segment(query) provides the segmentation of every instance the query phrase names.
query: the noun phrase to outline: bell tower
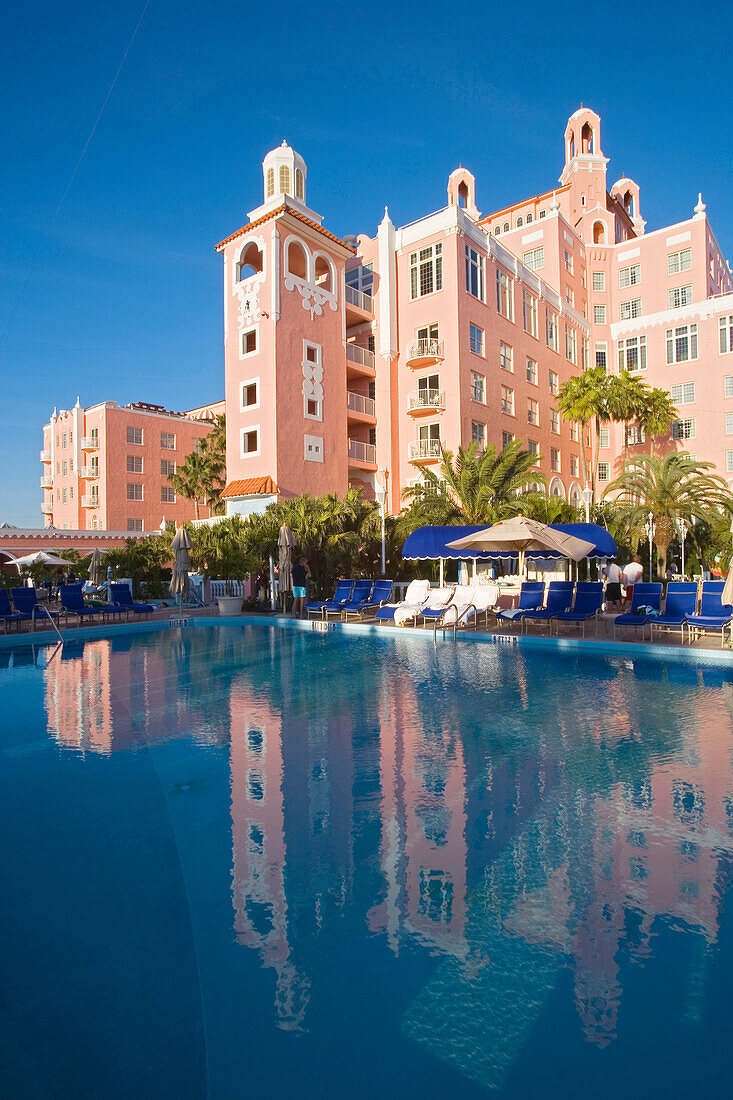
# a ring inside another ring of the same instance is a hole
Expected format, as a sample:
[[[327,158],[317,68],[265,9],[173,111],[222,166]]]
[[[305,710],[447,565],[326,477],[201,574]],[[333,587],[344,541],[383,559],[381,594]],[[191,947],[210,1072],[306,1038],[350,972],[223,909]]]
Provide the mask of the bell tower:
[[[568,120],[564,136],[565,152],[565,164],[558,182],[569,188],[564,205],[568,212],[568,219],[587,243],[612,244],[615,238],[614,219],[607,209],[606,170],[608,159],[603,154],[601,146],[601,121],[599,116],[589,108],[580,107]]]

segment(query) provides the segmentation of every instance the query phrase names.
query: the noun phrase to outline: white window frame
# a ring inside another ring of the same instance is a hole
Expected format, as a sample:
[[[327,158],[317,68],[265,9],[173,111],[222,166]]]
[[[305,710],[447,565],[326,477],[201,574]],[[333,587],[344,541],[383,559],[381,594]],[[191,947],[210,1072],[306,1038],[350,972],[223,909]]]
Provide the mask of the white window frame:
[[[719,349],[721,354],[727,354],[733,351],[733,315],[727,315],[719,318]]]
[[[502,384],[500,393],[501,403],[501,412],[506,415],[515,416],[515,394],[513,388],[503,385]]]
[[[410,300],[415,300],[443,290],[443,263],[442,242],[437,242],[410,253],[409,260],[410,282]],[[430,270],[431,288],[422,292],[422,276],[423,268]]]
[[[497,312],[511,322],[514,322],[514,281],[513,277],[499,268],[497,268]],[[502,308],[502,302],[506,302],[506,313]]]
[[[607,341],[595,342],[595,363],[596,367],[603,367],[604,371],[608,369],[608,350]],[[599,355],[603,355],[603,361],[599,361]]]
[[[308,419],[313,421],[322,422],[323,418],[323,404],[322,400],[316,398],[305,394],[303,397],[303,414],[305,419]],[[309,402],[314,403],[317,407],[316,412],[314,413],[309,411],[308,406]]]
[[[696,418],[681,418],[672,424],[671,429],[672,439],[676,441],[684,441],[696,438]]]
[[[143,455],[126,455],[126,473],[130,473],[138,475],[143,474]],[[130,464],[131,460],[134,463],[139,463],[139,469],[135,468],[130,468]]]
[[[528,384],[539,386],[539,374],[538,361],[527,355],[526,360],[526,376]]]
[[[160,432],[160,449],[171,451],[175,451],[177,446],[176,439],[176,433],[172,432]],[[162,441],[164,436],[173,440],[172,446]]]
[[[139,483],[130,483],[128,482],[126,486],[126,500],[133,502],[142,502],[144,499],[144,492],[143,485]],[[136,495],[138,489],[140,495]]]
[[[561,453],[559,448],[551,447],[550,452],[550,466],[551,472],[557,473],[561,473]]]
[[[733,435],[733,412],[726,412],[724,416],[725,436]]]
[[[642,298],[636,298],[625,301],[620,304],[620,317],[622,321],[625,320],[636,319],[642,315]]]
[[[599,303],[594,305],[594,323],[600,325],[606,325],[607,308],[605,303]]]
[[[599,449],[608,449],[610,446],[610,431],[609,427],[602,427],[599,429],[598,440]]]
[[[557,409],[551,407],[550,414],[550,433],[556,435],[560,436],[560,415]]]
[[[482,404],[486,404],[486,379],[484,375],[471,370],[471,397],[474,402]],[[476,397],[477,389],[477,382],[478,380],[481,397]]]
[[[726,472],[730,473],[733,472],[733,450],[728,450],[725,452],[726,456]]]
[[[695,382],[692,381],[683,383],[670,385],[670,395],[673,401],[676,406],[693,404],[695,403]]]
[[[598,292],[605,292],[606,287],[605,276],[605,271],[592,271],[592,290]]]
[[[523,310],[524,330],[532,337],[538,339],[538,328],[539,306],[538,300],[536,296],[526,289],[523,289]]]
[[[466,243],[465,248],[466,274],[466,286],[467,292],[481,302],[485,302],[485,257],[470,245]],[[474,279],[477,285],[475,293],[471,285]]]
[[[172,504],[176,503],[176,495],[172,486],[166,485],[161,485],[161,503],[165,503]],[[171,494],[170,498],[166,497],[166,494]]]
[[[261,425],[258,423],[249,425],[245,427],[240,427],[240,459],[246,459],[261,456]],[[257,431],[257,449],[253,451],[244,451],[244,439],[245,435],[253,431]]]
[[[548,307],[546,311],[546,342],[549,349],[559,354],[559,319],[558,315]]]
[[[549,368],[548,373],[548,385],[549,391],[552,396],[558,396],[559,390],[559,374],[555,371]]]
[[[171,477],[175,475],[176,471],[176,462],[168,459],[161,459],[161,464],[160,473],[162,477]],[[172,467],[172,470],[163,471],[163,465]]]
[[[143,429],[141,428],[127,425],[126,430],[126,443],[129,445],[143,445]],[[139,432],[139,438],[130,438],[131,432],[135,437]]]
[[[630,337],[625,340],[621,339],[618,343],[618,359],[619,371],[627,371],[631,373],[644,372],[647,368],[647,335],[638,336]],[[630,357],[629,352],[635,352],[636,365],[634,365],[634,355]]]
[[[527,397],[527,423],[535,427],[540,427],[540,405],[538,399]]]
[[[487,427],[485,423],[472,420],[471,428],[472,434],[472,441],[476,443],[480,450],[485,450],[487,438]],[[480,437],[478,440],[476,437],[477,433]]]
[[[724,398],[733,398],[733,375],[724,376]]]
[[[538,270],[544,268],[544,246],[540,246],[536,248],[523,253],[522,261],[527,268],[531,270]]]
[[[697,360],[699,352],[699,339],[698,324],[694,323],[674,327],[666,330],[665,334],[667,365]],[[678,341],[686,341],[687,353],[683,358],[678,355],[679,349]]]
[[[692,304],[692,285],[687,285],[681,287],[671,288],[668,292],[668,309],[677,309]]]
[[[625,289],[637,285],[641,280],[641,265],[637,263],[624,268],[619,268],[619,289]]]
[[[565,327],[566,343],[566,357],[568,361],[577,366],[577,332],[572,326],[566,323]]]
[[[142,532],[144,528],[143,527],[143,521],[142,519],[127,517],[127,532]]]
[[[256,324],[240,331],[239,338],[239,360],[247,359],[259,353],[260,344],[259,341],[259,325]],[[245,351],[245,339],[250,333],[255,333],[255,349],[249,352]]]
[[[260,376],[255,376],[240,382],[240,412],[248,412],[260,409]],[[256,401],[252,404],[244,404],[244,398],[246,390],[251,385],[256,385]]]
[[[684,271],[691,270],[691,249],[689,248],[673,253],[667,254],[667,276],[678,274]]]
[[[470,321],[469,324],[469,342],[470,350],[475,354],[484,357],[485,353],[484,349],[485,345],[485,334],[484,329]],[[478,333],[480,338],[479,342],[480,346],[478,350],[474,345],[474,333]]]
[[[500,360],[500,368],[508,373],[514,373],[513,346],[500,339],[500,346],[499,350]]]
[[[597,465],[598,482],[606,482],[609,480],[610,470],[610,464],[607,462],[599,462]]]

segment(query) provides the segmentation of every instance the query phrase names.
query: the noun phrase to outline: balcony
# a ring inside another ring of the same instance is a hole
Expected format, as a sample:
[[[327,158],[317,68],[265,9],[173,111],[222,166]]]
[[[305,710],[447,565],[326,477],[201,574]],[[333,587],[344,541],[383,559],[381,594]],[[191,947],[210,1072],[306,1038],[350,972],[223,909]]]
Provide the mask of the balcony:
[[[434,413],[445,409],[445,393],[441,391],[433,389],[420,389],[412,392],[408,395],[408,412],[413,416],[418,416],[429,413]]]
[[[346,343],[347,375],[362,375],[373,379],[376,375],[375,364],[375,356],[373,352],[354,343]]]
[[[86,436],[81,439],[81,449],[87,451],[94,450],[98,450],[99,445],[98,442],[98,437],[94,436]]]
[[[412,369],[417,369],[427,366],[438,364],[444,361],[444,342],[440,340],[426,339],[419,339],[408,344],[405,357],[406,365]]]
[[[83,495],[81,498],[81,506],[84,508],[95,508],[99,506],[99,500],[98,496],[94,495]]]
[[[47,489],[53,489],[53,476],[42,476],[40,479],[40,484],[42,488]]]
[[[350,439],[348,441],[348,452],[349,464],[360,468],[376,470],[377,466],[376,459],[376,449],[375,445],[369,444]]]
[[[40,461],[43,463],[49,463],[52,461],[50,451],[46,450],[40,450]]]
[[[374,400],[356,393],[349,391],[347,393],[347,404],[348,414],[347,418],[361,422],[376,423],[375,401]]]
[[[45,515],[49,515],[53,513],[53,504],[51,500],[45,501],[41,504],[41,512]]]
[[[408,457],[411,462],[433,462],[442,459],[440,440],[432,439],[419,439],[410,442],[408,448]]]
[[[84,465],[81,469],[80,473],[82,478],[88,479],[97,479],[99,476],[99,470],[97,466],[90,466]]]
[[[347,305],[353,306],[366,313],[373,314],[373,296],[360,291],[353,287],[347,285],[345,288],[345,297]]]

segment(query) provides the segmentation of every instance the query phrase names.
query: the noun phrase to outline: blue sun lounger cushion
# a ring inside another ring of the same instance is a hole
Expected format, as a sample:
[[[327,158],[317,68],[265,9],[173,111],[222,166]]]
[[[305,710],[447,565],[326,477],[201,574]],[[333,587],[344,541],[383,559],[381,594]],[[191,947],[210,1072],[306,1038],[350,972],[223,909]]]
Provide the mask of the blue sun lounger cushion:
[[[578,582],[576,589],[575,602],[572,610],[560,612],[552,619],[557,625],[557,633],[559,634],[559,622],[582,624],[584,637],[585,633],[585,623],[591,619],[596,619],[596,633],[598,618],[603,600],[603,584],[599,582]]]
[[[527,611],[540,609],[543,603],[545,586],[543,581],[526,581],[522,583],[517,607],[497,612],[497,621],[511,622],[520,620]]]
[[[324,608],[332,608],[341,607],[351,596],[354,581],[350,579],[341,579],[337,583],[333,598],[326,600],[321,600],[309,601],[305,606],[309,615],[324,615]]]
[[[133,601],[132,594],[128,585],[123,583],[114,583],[110,585],[111,591],[112,603],[118,608],[138,614],[150,614],[154,609],[153,604],[137,602]]]
[[[616,629],[620,626],[645,627],[652,615],[656,616],[660,612],[662,591],[662,583],[642,583],[638,582],[633,586],[632,604],[629,612],[614,617],[614,639],[616,634]]]
[[[722,604],[723,581],[703,582],[700,613],[686,616],[686,622],[689,631],[693,631],[696,635],[710,631],[721,631],[721,648],[724,642],[725,627],[730,624],[733,617],[733,606]]]
[[[559,612],[571,608],[573,592],[575,585],[574,581],[551,581],[548,587],[545,606],[535,609],[527,609],[522,616],[523,629],[526,633],[526,622],[531,621],[547,621],[551,619]]]
[[[687,617],[695,613],[698,589],[697,582],[670,582],[667,587],[665,606],[664,612],[649,621],[651,638],[655,629],[678,630],[684,635],[684,629],[687,624]]]

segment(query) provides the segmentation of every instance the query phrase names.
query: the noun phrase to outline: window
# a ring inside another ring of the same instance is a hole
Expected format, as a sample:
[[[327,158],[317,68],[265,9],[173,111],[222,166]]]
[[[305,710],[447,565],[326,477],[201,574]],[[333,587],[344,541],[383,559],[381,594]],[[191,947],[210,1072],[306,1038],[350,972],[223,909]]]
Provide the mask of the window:
[[[675,405],[691,404],[695,402],[695,382],[688,382],[682,384],[672,385],[670,388],[670,395]]]
[[[532,270],[537,270],[544,267],[544,247],[542,246],[523,253],[523,262],[525,266]]]
[[[579,477],[579,461],[578,456],[574,455],[570,455],[570,475],[573,477]]]
[[[516,227],[520,227],[524,224],[522,215],[516,218]]]
[[[609,480],[610,464],[607,462],[599,462],[597,466],[598,480],[605,482]]]
[[[559,449],[551,448],[551,470],[554,472],[560,472],[561,467],[560,462],[560,453]]]
[[[95,514],[92,518],[92,529],[97,529],[98,527],[98,523],[96,515]]]
[[[322,421],[322,401],[316,397],[310,396],[304,396],[304,417],[308,419]]]
[[[128,426],[126,432],[126,440],[128,444],[142,445],[143,441],[143,432],[141,428],[133,427]]]
[[[374,278],[373,267],[373,262],[360,265],[351,269],[345,273],[345,281],[346,285],[370,296],[373,294],[373,282]]]
[[[514,434],[503,430],[502,435],[502,449],[504,449],[510,445],[514,440]]]
[[[619,341],[618,352],[619,370],[632,372],[647,369],[647,358],[646,335],[636,337],[632,337]]]
[[[694,439],[696,436],[696,423],[695,419],[684,419],[673,422],[672,429],[672,438],[675,440],[681,440]]]
[[[534,385],[538,385],[538,363],[533,359],[528,357],[526,361],[526,376],[528,382]]]
[[[280,193],[285,194],[290,192],[290,171],[288,165],[281,165],[279,169],[279,189]]]
[[[560,423],[559,412],[554,408],[550,410],[550,423],[551,433],[559,435],[560,433]]]
[[[73,444],[73,432],[70,432],[69,435],[69,445],[72,446]]]
[[[501,390],[501,408],[503,412],[510,415],[514,415],[514,391],[510,388],[502,385]]]
[[[733,473],[733,450],[727,450],[726,453],[726,472]]]
[[[687,249],[679,252],[668,254],[667,259],[667,271],[668,275],[673,275],[691,269],[691,250]]]
[[[643,428],[636,424],[626,424],[626,441],[628,446],[639,445],[645,443],[645,436]]]
[[[571,253],[565,250],[564,255],[564,262],[566,271],[571,274],[573,273],[573,257]]]
[[[465,248],[466,266],[466,285],[469,293],[480,300],[485,302],[485,258],[470,246],[466,244]]]
[[[527,449],[528,453],[536,459],[540,458],[539,457],[539,446],[537,441],[529,439],[527,442]]]
[[[621,320],[626,320],[639,317],[642,313],[642,300],[638,298],[621,303],[620,312]]]
[[[67,489],[65,486],[62,491],[62,503],[66,504],[67,502]]]
[[[68,464],[67,460],[63,460],[62,465],[62,475],[66,477],[68,470]]]
[[[270,167],[267,172],[266,183],[266,198],[270,198],[274,195],[275,187],[275,177],[274,168]]]
[[[72,457],[69,461],[69,469],[70,473],[73,473],[74,467],[74,461]]]
[[[127,483],[127,500],[141,501],[143,498],[143,485],[136,483]]]
[[[525,290],[523,293],[523,303],[524,325],[525,331],[536,339],[538,335],[538,301],[536,297]]]
[[[577,364],[577,333],[572,327],[566,324],[565,328],[566,336],[566,357],[572,364]]]
[[[635,264],[628,267],[619,269],[619,288],[624,289],[636,285],[640,282],[640,264]]]
[[[91,431],[91,440],[92,444],[95,448],[98,447],[98,443],[99,429],[94,427]],[[142,443],[142,435],[140,441]]]
[[[241,342],[240,359],[257,352],[257,328],[252,328],[241,333]]]
[[[691,324],[670,329],[666,331],[666,340],[667,364],[682,362],[697,358],[698,348],[697,324]]]
[[[595,359],[597,367],[602,367],[605,371],[607,368],[607,344],[604,342],[598,342],[595,346]]]
[[[251,379],[242,382],[240,388],[240,410],[259,407],[259,379]]]
[[[62,433],[62,447],[65,449],[67,446],[67,433]]]
[[[599,448],[607,449],[610,445],[610,429],[607,427],[601,427],[599,430]]]
[[[56,472],[57,476],[60,476],[60,472],[61,466],[60,461],[57,460],[56,465]]]
[[[497,270],[497,311],[512,322],[514,318],[513,303],[513,279],[507,274],[500,270]]]
[[[486,425],[480,422],[472,421],[472,441],[477,444],[478,448],[482,450],[485,449],[486,443]]]
[[[531,212],[526,215],[526,224],[528,225],[532,223],[533,219],[533,215]]]
[[[581,367],[584,372],[588,367],[588,355],[589,343],[586,337],[581,337]]]
[[[475,372],[471,372],[472,399],[477,402],[481,403],[485,403],[485,379],[483,375]]]
[[[176,437],[174,433],[162,432],[160,436],[160,445],[161,449],[175,449],[176,445]]]
[[[127,528],[128,532],[143,532],[143,519],[127,518]]]
[[[501,368],[512,373],[514,369],[513,362],[513,347],[500,340],[500,364]]]
[[[733,435],[733,413],[725,413],[725,435]]]
[[[538,427],[539,423],[539,405],[538,401],[532,399],[528,399],[527,404],[527,422]]]
[[[255,427],[240,429],[240,445],[241,457],[250,456],[259,454],[259,426]]]
[[[442,244],[438,243],[422,249],[410,255],[410,298],[415,299],[442,289]]]
[[[605,272],[594,271],[592,274],[592,289],[595,291],[604,292],[606,288],[605,283]]]
[[[143,458],[139,455],[127,455],[126,465],[128,473],[143,474]]]
[[[721,317],[719,321],[720,353],[725,354],[733,351],[733,315]]]
[[[579,427],[577,421],[570,421],[569,426],[570,439],[575,442],[579,442]]]
[[[306,461],[311,461],[324,463],[323,437],[309,435],[305,435],[304,440],[304,447],[305,451],[304,456]]]
[[[552,311],[548,309],[546,315],[547,346],[556,352],[559,350],[558,323],[558,318]]]
[[[304,198],[304,179],[302,170],[298,168],[295,173],[296,185],[296,198],[303,200]]]
[[[243,247],[237,266],[237,278],[240,282],[248,279],[263,270],[263,254],[260,248],[256,242],[252,241]]]
[[[606,324],[606,304],[596,304],[594,307],[594,322],[597,324]]]
[[[668,290],[668,305],[670,309],[677,308],[691,304],[692,300],[692,287],[689,285]]]
[[[539,211],[539,218],[542,219],[546,217],[546,212],[544,209]]]
[[[470,323],[470,348],[474,353],[483,356],[484,352],[484,330],[472,323]]]
[[[724,381],[724,398],[733,398],[733,376],[725,376]]]
[[[166,503],[175,503],[176,499],[174,489],[170,486],[161,486],[161,502]]]
[[[565,293],[565,300],[569,305],[574,307],[575,303],[574,298],[574,289],[567,285]]]
[[[510,229],[510,224],[509,222],[505,222],[503,226],[503,231],[507,233]]]

